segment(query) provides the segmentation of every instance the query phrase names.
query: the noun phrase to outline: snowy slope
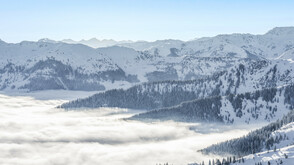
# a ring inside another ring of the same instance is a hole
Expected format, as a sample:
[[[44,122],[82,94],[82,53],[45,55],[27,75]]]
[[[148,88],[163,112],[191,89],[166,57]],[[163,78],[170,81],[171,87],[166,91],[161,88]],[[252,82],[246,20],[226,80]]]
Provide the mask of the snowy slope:
[[[1,52],[0,66],[3,67],[9,62],[19,66],[29,66],[29,67],[33,65],[37,62],[41,60],[45,60],[52,57],[55,59],[64,63],[70,64],[74,68],[83,67],[85,70],[85,72],[91,72],[91,73],[99,71],[113,70],[117,69],[117,68],[110,58],[96,52],[96,50],[80,44],[76,45],[67,44],[61,43],[39,42],[32,42],[24,41],[18,44],[8,44],[4,43],[0,44],[0,54]],[[95,63],[95,65],[92,64]]]
[[[263,61],[253,62],[247,65],[240,64],[226,71],[216,73],[212,76],[198,79],[197,80],[177,81],[169,81],[145,83],[140,85],[135,86],[125,90],[113,90],[100,93],[88,98],[82,99],[64,105],[61,107],[68,108],[87,107],[92,108],[104,106],[139,109],[156,109],[166,107],[174,106],[184,101],[186,101],[215,96],[223,96],[231,94],[235,94],[248,92],[252,92],[266,88],[283,86],[284,85],[294,83],[294,64],[286,60],[276,60],[274,61]]]
[[[288,50],[283,53],[279,56],[276,58],[279,59],[291,60],[289,61],[294,60],[294,48],[292,48]]]
[[[171,107],[163,108],[142,113],[141,113],[130,118],[136,120],[148,121],[157,120],[171,120],[185,122],[220,122],[230,124],[244,124],[261,123],[274,121],[281,118],[289,112],[289,110],[294,110],[294,85],[289,85],[281,88],[275,89],[277,88],[266,89],[259,91],[254,92],[235,95],[231,95],[223,97],[218,96],[209,98],[199,99],[191,101],[183,102],[179,105]]]
[[[282,137],[282,139],[280,142],[276,144],[269,150],[264,149],[264,151],[259,153],[249,155],[244,157],[245,162],[243,163],[234,163],[235,165],[240,164],[249,165],[257,163],[268,164],[266,163],[270,162],[270,164],[284,164],[289,165],[294,164],[294,122],[292,122],[273,132],[270,136],[274,139]]]
[[[280,28],[275,28],[271,30],[267,33],[263,35],[240,34],[224,35],[219,35],[215,37],[207,38],[201,38],[197,40],[188,42],[183,45],[179,54],[184,55],[190,54],[194,54],[198,56],[222,56],[253,57],[261,57],[270,59],[275,58],[279,56],[283,53],[293,48],[294,46],[294,27],[282,27]]]
[[[29,42],[25,41],[18,44],[9,44],[2,42],[0,44],[0,53],[2,58],[0,60],[0,89],[11,90],[22,89],[32,91],[32,90],[55,89],[82,90],[103,90],[106,88],[100,83],[106,83],[115,81],[119,81],[127,83],[138,82],[136,76],[128,75],[112,61],[112,59],[94,49],[81,44],[74,44],[76,45],[62,43],[44,42],[43,41],[37,42]]]
[[[147,51],[151,53],[151,54],[165,56],[172,56],[174,55],[171,50],[171,49],[174,50],[179,49],[184,42],[179,40],[174,40],[171,39],[167,40],[158,40],[153,42],[141,41],[130,43],[117,44],[120,46],[132,48],[139,51]]]
[[[161,40],[153,42],[138,42],[119,44],[115,42],[113,46],[95,49],[73,41],[67,40],[69,44],[48,39],[42,39],[37,42],[30,42],[26,41],[16,44],[11,44],[0,41],[0,68],[1,72],[0,76],[0,90],[33,90],[52,89],[85,90],[100,90],[118,88],[126,88],[139,83],[167,80],[192,80],[210,76],[219,71],[225,71],[239,64],[247,65],[255,61],[265,59],[269,60],[278,59],[286,59],[291,62],[293,59],[294,27],[286,27],[284,28],[276,28],[263,35],[237,34],[223,35],[207,38],[202,38],[186,42],[175,40]],[[42,83],[40,87],[33,89],[31,81]],[[96,39],[90,39],[89,43],[99,42]],[[79,79],[71,84],[69,81]],[[45,63],[46,67],[40,66]],[[92,86],[87,89],[87,85]],[[83,83],[82,87],[78,85]]]
[[[124,44],[120,44],[121,46],[128,47],[141,51],[146,51],[152,54],[158,54],[162,56],[182,56],[191,55],[199,57],[238,57],[244,58],[248,57],[253,58],[261,57],[270,59],[275,58],[279,56],[290,49],[294,48],[294,27],[278,27],[271,30],[267,33],[263,35],[239,34],[220,35],[213,37],[206,37],[193,40],[185,42],[176,40],[161,40],[153,42],[137,42]]]
[[[134,49],[116,46],[104,48],[94,49],[81,44],[68,44],[51,41],[47,39],[43,39],[38,42],[31,42],[25,41],[18,44],[9,44],[1,41],[0,46],[0,53],[2,58],[0,60],[0,68],[1,72],[0,79],[0,90],[17,90],[21,89],[28,90],[57,89],[82,90],[95,90],[119,88],[125,88],[137,83],[142,82],[166,80],[177,80],[196,79],[203,76],[211,75],[217,71],[226,69],[233,66],[236,63],[245,63],[249,60],[237,58],[216,58],[182,57],[165,57],[152,55],[145,52],[135,51]],[[77,82],[73,82],[72,86],[76,86],[76,83],[82,83],[84,87],[67,87],[68,83],[64,82],[74,79],[81,79]],[[33,89],[34,84],[29,85],[32,81],[36,82],[36,79],[46,85]],[[98,87],[86,87],[89,83],[93,85]]]
[[[232,163],[232,165],[254,165],[258,163],[268,165],[269,162],[272,165],[280,164],[289,165],[293,165],[294,163],[294,145],[288,145],[290,146],[278,148],[276,151],[272,150],[250,155],[244,157],[244,162],[240,161],[242,162],[237,161],[236,163]]]
[[[202,38],[185,42],[177,40],[161,40],[150,42],[141,41],[137,42],[123,44],[119,44],[119,46],[129,47],[142,52],[146,55],[153,57],[158,57],[152,63],[151,65],[143,65],[143,68],[148,68],[153,71],[146,75],[146,70],[140,71],[140,72],[145,74],[139,77],[145,77],[150,81],[158,81],[160,77],[164,77],[161,72],[170,73],[165,80],[172,80],[176,79],[180,80],[195,79],[202,76],[211,75],[217,71],[225,70],[238,63],[244,63],[243,59],[249,59],[253,60],[264,59],[269,59],[271,60],[279,57],[285,54],[283,59],[290,59],[294,58],[290,51],[294,48],[294,27],[279,27],[271,30],[267,33],[263,35],[240,34],[220,35],[208,38]],[[153,70],[157,69],[160,73]],[[141,64],[138,66],[142,66],[142,62]],[[157,66],[155,67],[149,67],[151,66]]]
[[[290,165],[294,164],[294,122],[291,122],[286,124],[269,134],[268,140],[273,139],[271,144],[269,148],[262,148],[261,151],[253,154],[250,154],[241,158],[236,159],[236,163],[232,161],[231,165],[248,165],[263,164],[267,165],[269,164],[273,165],[280,164]]]
[[[240,34],[232,34],[220,35],[213,37],[206,37],[193,40],[185,42],[184,41],[168,39],[169,40],[158,40],[153,42],[141,41],[134,42],[130,41],[98,40],[94,38],[87,40],[75,41],[68,39],[61,42],[70,43],[78,43],[87,45],[95,48],[102,47],[113,46],[117,45],[134,49],[138,51],[143,51],[153,55],[159,55],[164,57],[169,56],[174,56],[194,55],[202,57],[221,56],[248,57],[253,57],[260,56],[266,58],[275,58],[279,56],[290,49],[294,48],[294,27],[277,27],[262,35]]]

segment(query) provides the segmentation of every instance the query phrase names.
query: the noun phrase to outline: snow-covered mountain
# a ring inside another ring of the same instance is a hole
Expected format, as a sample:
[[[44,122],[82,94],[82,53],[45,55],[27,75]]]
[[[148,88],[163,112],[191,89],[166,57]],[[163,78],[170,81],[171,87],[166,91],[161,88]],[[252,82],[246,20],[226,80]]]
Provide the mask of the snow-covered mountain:
[[[263,35],[238,34],[226,35],[221,35],[209,38],[203,38],[186,42],[175,40],[164,40],[152,42],[116,43],[117,46],[104,47],[96,49],[80,44],[69,44],[62,42],[58,42],[48,39],[42,39],[37,42],[30,42],[26,41],[15,44],[11,44],[0,41],[0,54],[2,58],[0,60],[0,90],[25,90],[27,91],[49,89],[88,90],[101,90],[117,88],[126,88],[139,83],[169,80],[192,80],[210,76],[218,72],[227,70],[240,64],[247,65],[253,62],[261,60],[283,59],[292,60],[294,37],[294,28],[288,27],[286,28],[276,28]]]
[[[240,34],[232,34],[220,35],[213,37],[206,37],[192,40],[187,42],[179,40],[159,40],[151,42],[145,41],[135,41],[137,42],[129,41],[99,40],[93,38],[88,40],[74,41],[69,39],[65,40],[62,40],[62,42],[69,43],[77,43],[84,44],[90,46],[94,48],[103,47],[113,46],[117,45],[134,49],[138,51],[143,51],[148,52],[148,54],[164,56],[170,56],[174,57],[178,56],[193,55],[200,57],[223,56],[245,57],[249,57],[253,58],[257,56],[267,58],[275,58],[281,55],[282,53],[294,48],[294,27],[277,27],[262,35]]]
[[[194,79],[203,76],[209,75],[219,70],[223,70],[231,66],[235,63],[244,63],[249,59],[229,58],[210,58],[186,57],[164,57],[151,55],[147,53],[133,50],[135,49],[116,46],[103,48],[94,49],[81,44],[68,44],[44,40],[37,42],[30,42],[26,41],[16,44],[9,44],[2,41],[0,44],[0,53],[2,58],[0,60],[0,89],[5,90],[17,90],[21,89],[30,91],[34,90],[53,89],[86,90],[100,90],[125,87],[128,87],[135,83],[152,81],[169,80],[177,80]]]
[[[253,92],[257,90],[261,90],[267,88],[282,86],[286,84],[294,83],[294,66],[292,62],[285,60],[280,60],[268,61],[262,60],[264,61],[251,62],[248,65],[240,64],[226,71],[216,73],[212,76],[196,79],[198,80],[174,81],[169,81],[145,83],[140,85],[135,86],[125,90],[112,90],[97,94],[89,98],[77,100],[63,105],[62,108],[71,108],[86,107],[93,108],[105,106],[138,109],[155,109],[177,105],[184,101],[186,101],[215,96],[225,96],[231,94],[238,94],[248,92]]]
[[[187,42],[181,49],[183,50],[179,54],[185,55],[186,54],[193,54],[201,56],[226,56],[224,55],[243,57],[251,57],[253,58],[257,56],[267,58],[267,59],[271,58],[275,58],[294,47],[294,41],[293,37],[294,33],[294,27],[284,27],[282,28],[275,28],[271,30],[267,33],[263,35],[240,34],[224,35],[219,35],[215,37],[209,38],[202,38],[195,41]]]
[[[177,55],[178,51],[178,48],[179,50],[184,42],[185,41],[178,40],[174,40],[171,39],[167,40],[159,40],[152,42],[143,41],[139,41],[131,43],[127,43],[119,44],[119,46],[127,47],[132,48],[139,51],[145,51],[149,53],[150,54],[165,56],[169,56],[174,57],[179,56]]]
[[[123,46],[132,48],[136,50],[145,51],[149,52],[151,54],[158,54],[162,56],[180,56],[191,55],[199,57],[224,57],[222,56],[231,57],[241,57],[243,58],[248,57],[253,58],[257,57],[270,58],[275,58],[279,56],[283,53],[289,50],[294,48],[294,27],[278,27],[271,30],[267,33],[263,35],[240,34],[220,35],[213,37],[209,37],[201,38],[185,42],[176,40],[163,40],[152,42],[138,42],[132,43],[122,44]]]
[[[130,43],[134,42],[129,40],[123,41],[116,41],[111,39],[107,39],[99,40],[95,38],[90,38],[92,39],[86,40],[84,39],[79,41],[75,41],[71,39],[65,39],[60,42],[62,42],[70,44],[83,44],[93,48],[97,48],[113,46],[120,44]]]
[[[41,41],[39,42],[26,42],[28,41],[17,44],[9,44],[2,42],[0,44],[0,51],[1,55],[0,64],[0,89],[4,90],[9,90],[13,89],[17,90],[21,89],[26,90],[63,89],[74,90],[104,90],[105,88],[104,83],[112,82],[131,83],[139,81],[136,76],[127,74],[111,59],[97,50],[81,44],[70,44],[46,42]]]

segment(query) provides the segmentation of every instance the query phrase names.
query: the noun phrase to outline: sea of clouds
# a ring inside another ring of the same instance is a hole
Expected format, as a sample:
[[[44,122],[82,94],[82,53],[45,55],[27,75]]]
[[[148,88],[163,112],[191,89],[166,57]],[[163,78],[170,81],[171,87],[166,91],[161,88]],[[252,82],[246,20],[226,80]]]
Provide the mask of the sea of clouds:
[[[194,129],[205,130],[204,126],[199,124],[195,124],[168,122],[161,122],[145,123],[137,121],[129,121],[123,119],[132,115],[134,112],[126,109],[110,108],[102,108],[93,110],[67,111],[53,108],[67,100],[42,99],[42,100],[31,97],[23,96],[8,96],[0,93],[0,164],[43,165],[105,165],[154,165],[167,162],[178,165],[201,161],[209,158],[196,151],[213,143],[214,143],[241,136],[247,133],[249,129],[229,129],[225,131],[211,131],[211,133],[196,131]]]

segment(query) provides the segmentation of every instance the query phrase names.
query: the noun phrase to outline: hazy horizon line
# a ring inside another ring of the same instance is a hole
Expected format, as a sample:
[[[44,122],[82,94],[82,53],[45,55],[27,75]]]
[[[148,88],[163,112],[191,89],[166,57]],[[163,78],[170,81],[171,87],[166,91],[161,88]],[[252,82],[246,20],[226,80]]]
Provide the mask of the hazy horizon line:
[[[222,33],[211,35],[195,37],[191,39],[185,40],[186,39],[172,38],[158,39],[154,40],[142,39],[135,40],[131,39],[118,39],[110,38],[92,37],[86,37],[89,39],[84,38],[76,39],[71,38],[55,39],[48,37],[41,37],[38,39],[31,40],[29,39],[20,40],[15,42],[8,41],[0,37],[0,41],[2,41],[6,43],[10,43],[15,44],[23,42],[39,42],[40,40],[47,39],[56,42],[62,42],[65,40],[71,40],[75,42],[89,41],[90,40],[95,39],[99,41],[108,40],[112,40],[116,42],[123,42],[125,41],[130,43],[141,42],[152,42],[168,40],[176,40],[186,42],[195,40],[203,38],[210,38],[222,35],[244,34],[259,35],[264,35],[270,31],[276,28],[294,28],[294,24],[293,26],[276,26],[262,33],[258,33],[242,32],[223,33]]]

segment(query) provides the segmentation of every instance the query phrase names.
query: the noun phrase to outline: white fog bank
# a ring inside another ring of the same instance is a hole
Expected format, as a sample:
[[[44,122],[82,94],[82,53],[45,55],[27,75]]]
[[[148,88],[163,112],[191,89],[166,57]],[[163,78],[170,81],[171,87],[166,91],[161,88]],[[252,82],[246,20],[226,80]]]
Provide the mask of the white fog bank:
[[[134,121],[126,121],[121,118],[132,116],[131,112],[125,109],[109,108],[103,108],[89,111],[67,111],[53,108],[66,100],[49,100],[47,99],[37,100],[31,97],[23,96],[9,96],[1,94],[0,99],[0,164],[43,165],[62,165],[66,164],[75,165],[94,165],[92,164],[107,165],[153,165],[167,162],[178,165],[201,161],[207,158],[196,151],[211,144],[244,135],[251,130],[241,129],[236,129],[211,133],[198,133],[190,129],[191,124],[170,122],[154,123],[145,123]],[[194,123],[194,127],[203,129],[203,126]]]

